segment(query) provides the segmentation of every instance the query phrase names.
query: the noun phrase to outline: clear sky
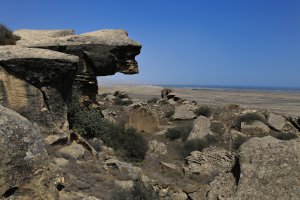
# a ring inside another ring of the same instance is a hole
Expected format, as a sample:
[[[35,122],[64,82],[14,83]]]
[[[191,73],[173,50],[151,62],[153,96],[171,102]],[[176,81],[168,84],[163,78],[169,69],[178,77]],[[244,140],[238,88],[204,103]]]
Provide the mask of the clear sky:
[[[68,0],[2,0],[1,4],[0,21],[14,30],[23,28],[34,29],[64,29],[68,28],[75,29],[77,33],[87,32],[99,29],[124,29],[128,31],[131,38],[140,42],[143,46],[141,54],[137,57],[140,67],[140,74],[132,76],[119,75],[107,78],[100,78],[100,82],[140,83],[149,84],[186,84],[209,85],[294,87],[300,87],[300,0],[164,0]]]

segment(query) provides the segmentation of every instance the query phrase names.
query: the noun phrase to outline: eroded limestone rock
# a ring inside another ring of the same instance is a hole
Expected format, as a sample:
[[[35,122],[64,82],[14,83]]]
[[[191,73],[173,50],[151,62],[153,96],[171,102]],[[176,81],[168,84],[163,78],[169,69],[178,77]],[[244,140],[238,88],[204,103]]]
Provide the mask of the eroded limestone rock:
[[[65,54],[48,50],[15,46],[2,46],[0,49],[0,95],[2,99],[2,104],[14,110],[30,120],[37,123],[41,127],[43,131],[50,132],[58,132],[67,122],[67,106],[73,82],[76,74],[77,66],[79,59],[75,56]]]
[[[53,177],[49,170],[48,157],[40,130],[37,125],[33,124],[22,116],[7,108],[0,106],[0,153],[1,157],[0,162],[0,197],[9,198],[18,200],[47,199],[51,200],[58,199],[58,193],[52,182]]]

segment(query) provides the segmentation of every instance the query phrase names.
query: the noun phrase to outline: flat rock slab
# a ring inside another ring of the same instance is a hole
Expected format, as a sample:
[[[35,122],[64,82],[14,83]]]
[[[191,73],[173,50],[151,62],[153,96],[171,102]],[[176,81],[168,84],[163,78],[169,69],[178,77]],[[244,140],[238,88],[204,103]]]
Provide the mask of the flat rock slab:
[[[203,116],[199,116],[198,118],[194,120],[193,124],[193,128],[188,138],[188,140],[197,139],[204,139],[208,134],[212,134],[210,127],[211,123],[209,119]]]
[[[247,135],[254,136],[260,136],[264,134],[268,134],[270,133],[270,129],[267,125],[260,121],[254,120],[256,121],[250,122],[242,122],[241,125],[241,132]]]
[[[187,120],[196,118],[196,116],[194,112],[190,110],[190,108],[186,105],[179,105],[181,106],[176,106],[175,108],[175,112],[173,116],[173,119],[176,120]]]

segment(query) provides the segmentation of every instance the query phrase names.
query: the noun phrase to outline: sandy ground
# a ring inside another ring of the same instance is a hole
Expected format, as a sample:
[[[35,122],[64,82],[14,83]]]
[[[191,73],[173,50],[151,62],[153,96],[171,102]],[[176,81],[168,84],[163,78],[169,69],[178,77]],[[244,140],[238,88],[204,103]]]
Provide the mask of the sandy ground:
[[[243,108],[254,109],[266,109],[278,113],[283,114],[290,115],[294,117],[300,116],[300,92],[276,91],[243,90],[211,89],[201,89],[179,88],[172,88],[177,94],[177,96],[190,100],[194,100],[201,104],[217,106],[222,106],[226,104],[240,104]],[[160,91],[164,88],[159,86],[145,85],[100,85],[99,88],[99,93],[112,93],[118,90],[127,92],[132,98],[137,99],[144,101],[149,99],[153,97],[160,97]]]

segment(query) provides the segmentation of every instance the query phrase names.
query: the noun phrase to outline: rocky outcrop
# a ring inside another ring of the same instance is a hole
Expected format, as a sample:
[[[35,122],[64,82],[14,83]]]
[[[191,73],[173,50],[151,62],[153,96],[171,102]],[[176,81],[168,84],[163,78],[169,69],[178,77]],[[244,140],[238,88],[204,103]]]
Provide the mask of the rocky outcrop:
[[[196,151],[191,152],[189,156],[185,158],[186,162],[186,164],[183,168],[185,174],[199,174],[203,176],[204,175],[208,177],[212,177],[218,175],[219,173],[223,173],[230,172],[233,166],[234,166],[235,160],[234,154],[221,148],[212,147],[206,149],[202,152]]]
[[[298,139],[287,141],[278,140],[270,136],[262,138],[252,138],[241,146],[235,166],[232,169],[232,173],[235,178],[234,182],[231,178],[223,178],[227,176],[223,176],[222,181],[211,183],[211,195],[218,197],[224,194],[227,199],[299,199],[300,193],[300,186],[299,182],[300,172],[300,150],[299,152],[300,144],[300,140]],[[236,189],[232,186],[235,181]],[[232,187],[231,195],[229,191]]]
[[[69,30],[47,30],[43,31],[39,30],[18,30],[13,33],[22,38],[16,43],[23,46],[43,48],[61,52],[78,56],[80,60],[76,77],[76,81],[78,81],[83,85],[82,92],[89,96],[93,100],[95,100],[95,96],[98,91],[96,76],[114,75],[117,71],[125,74],[134,74],[138,73],[138,66],[134,56],[139,54],[142,46],[129,38],[127,32],[122,30],[102,30],[76,35]]]
[[[37,123],[41,127],[43,131],[50,132],[54,132],[60,130],[67,122],[67,106],[72,86],[75,76],[79,59],[75,56],[65,54],[48,50],[15,46],[4,46],[0,48],[0,96],[2,100],[1,104],[6,106],[16,111],[30,120]]]
[[[55,200],[53,199],[58,199],[58,193],[52,182],[52,176],[49,171],[48,160],[48,156],[45,148],[40,130],[37,125],[33,124],[23,117],[10,109],[0,106],[0,152],[1,156],[0,163],[0,198],[7,198],[19,200],[44,199]]]
[[[43,132],[58,132],[62,129],[68,129],[67,116],[67,107],[74,83],[80,83],[81,87],[81,95],[85,96],[88,102],[96,104],[96,94],[98,93],[97,76],[113,75],[117,72],[128,74],[134,74],[138,73],[138,66],[134,57],[140,53],[141,45],[138,43],[128,38],[128,34],[124,31],[118,30],[103,30],[77,35],[71,30],[18,30],[13,33],[21,38],[15,46],[10,46],[0,47],[0,104],[9,107],[42,127]]]

